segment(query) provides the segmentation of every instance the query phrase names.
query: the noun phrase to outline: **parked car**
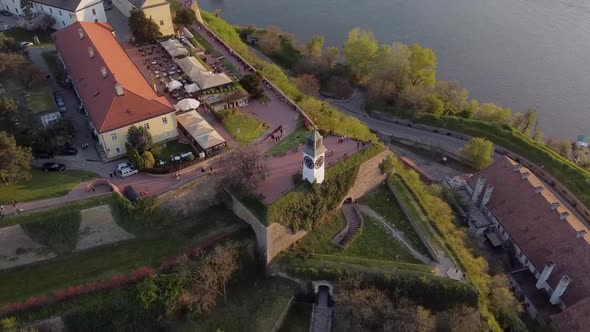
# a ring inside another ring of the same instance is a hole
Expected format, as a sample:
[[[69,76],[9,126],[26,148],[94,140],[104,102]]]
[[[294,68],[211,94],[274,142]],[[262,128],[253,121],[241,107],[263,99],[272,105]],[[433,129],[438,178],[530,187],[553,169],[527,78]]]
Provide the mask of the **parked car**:
[[[123,162],[125,163],[119,163],[117,166],[117,170],[119,171],[126,168],[130,168],[134,166],[132,164],[128,162]]]
[[[33,158],[36,159],[51,159],[55,157],[55,155],[53,152],[39,151],[35,151],[37,152],[33,152]]]
[[[11,14],[10,12],[5,10],[1,10],[0,13],[0,15],[7,16],[12,16],[12,12]]]
[[[10,30],[14,28],[14,26],[9,24],[5,24],[7,25],[3,25],[0,27],[0,31],[6,31]]]
[[[29,47],[35,45],[31,42],[27,41],[22,41],[21,43],[20,41],[20,46],[23,47]]]
[[[63,96],[62,96],[59,94],[55,94],[55,100],[58,107],[59,112],[63,113],[67,111],[67,108],[64,101]]]
[[[48,163],[44,163],[41,168],[42,170],[46,172],[49,171],[63,171],[66,169],[66,165],[64,164],[54,162],[50,162]]]
[[[77,149],[71,146],[65,146],[60,150],[59,154],[64,155],[77,155],[78,151]]]
[[[131,166],[132,167],[124,168],[118,171],[120,177],[125,178],[136,174],[139,172],[135,167]]]
[[[123,191],[124,196],[129,200],[132,201],[132,202],[137,200],[138,196],[137,192],[136,192],[132,186],[126,186]]]

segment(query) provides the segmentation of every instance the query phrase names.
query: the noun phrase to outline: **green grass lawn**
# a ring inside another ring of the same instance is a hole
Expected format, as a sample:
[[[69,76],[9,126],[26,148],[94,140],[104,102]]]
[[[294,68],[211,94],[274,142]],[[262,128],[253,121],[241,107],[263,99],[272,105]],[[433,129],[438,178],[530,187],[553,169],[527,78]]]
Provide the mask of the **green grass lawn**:
[[[379,214],[398,230],[402,232],[407,240],[418,250],[423,254],[428,255],[423,243],[411,224],[407,219],[400,207],[395,197],[384,184],[378,188],[367,194],[361,198],[360,203],[370,206],[375,211]]]
[[[21,226],[25,232],[31,239],[48,247],[58,255],[69,253],[75,249],[78,238],[78,232],[81,220],[81,213],[79,210],[67,209],[59,209],[60,214],[47,214],[38,222],[23,223]]]
[[[171,162],[171,155],[179,155],[182,153],[191,152],[195,153],[192,148],[189,144],[182,144],[177,141],[172,141],[161,144],[157,147],[158,153],[154,156],[157,160],[159,159],[167,162]]]
[[[3,32],[7,37],[11,37],[17,41],[26,41],[33,42],[33,37],[36,33],[20,28],[16,27],[7,31]],[[41,44],[52,44],[53,42],[51,35],[52,31],[45,32],[39,32],[36,34]]]
[[[221,110],[222,124],[227,131],[241,144],[249,144],[261,135],[268,129],[268,125],[247,114],[243,113],[236,109],[231,109],[222,111]]]
[[[319,254],[325,254],[339,256],[362,257],[371,259],[395,261],[414,263],[420,263],[409,252],[403,244],[392,238],[375,221],[364,215],[364,225],[361,233],[356,235],[352,242],[344,249],[342,249],[331,243],[331,239],[344,227],[345,223],[343,215],[339,212],[331,219],[318,226],[298,243],[295,250]]]
[[[20,105],[30,109],[31,113],[35,114],[43,112],[52,111],[53,112],[57,110],[50,87],[46,84],[45,79],[27,91],[19,80],[13,77],[3,77],[0,82],[6,90],[8,96],[13,98],[18,101]]]
[[[305,143],[306,137],[310,132],[303,125],[301,120],[300,120],[296,130],[281,140],[281,141],[266,152],[266,157],[274,157],[283,155],[289,151],[300,145]]]
[[[180,330],[183,331],[230,331],[235,332],[242,331],[246,332],[255,331],[270,331],[272,327],[278,319],[281,313],[297,289],[298,285],[287,279],[270,277],[266,279],[256,279],[255,281],[243,282],[235,287],[230,288],[228,294],[228,299],[226,304],[222,304],[208,315],[189,324]]]
[[[112,245],[84,251],[61,257],[42,263],[22,267],[0,273],[0,304],[24,299],[30,296],[48,294],[54,290],[95,280],[109,278],[116,273],[125,272],[142,266],[151,265],[159,266],[164,257],[178,256],[190,246],[216,234],[229,233],[237,235],[243,232],[250,234],[246,226],[242,223],[231,213],[222,209],[214,208],[204,212],[199,220],[204,222],[193,222],[189,228],[168,229],[164,232],[160,232],[160,237],[154,238],[141,238]]]
[[[0,203],[5,205],[10,203],[14,199],[20,202],[30,201],[66,195],[72,189],[82,182],[97,176],[93,173],[80,170],[68,170],[61,172],[44,172],[40,170],[33,169],[31,172],[31,179],[27,182],[5,185],[0,186]]]
[[[310,324],[312,308],[312,303],[294,302],[293,303],[287,315],[279,332],[308,332]]]

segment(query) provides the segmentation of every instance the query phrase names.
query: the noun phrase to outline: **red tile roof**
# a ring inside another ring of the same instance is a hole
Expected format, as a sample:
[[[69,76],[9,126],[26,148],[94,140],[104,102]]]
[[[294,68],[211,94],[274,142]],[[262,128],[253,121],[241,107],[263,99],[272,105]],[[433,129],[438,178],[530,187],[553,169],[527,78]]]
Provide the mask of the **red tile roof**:
[[[72,80],[97,131],[102,133],[175,111],[165,97],[158,96],[112,34],[113,28],[106,23],[82,22],[77,22],[52,34],[55,39],[56,46],[64,62]],[[116,82],[122,86],[124,94],[118,97],[115,88]],[[94,50],[94,58],[89,57],[89,48]],[[107,76],[103,79],[102,66],[107,70]],[[79,28],[83,31],[84,37],[80,39]]]
[[[549,189],[545,188],[538,194],[535,189],[544,185],[531,171],[524,167],[515,171],[516,162],[504,156],[484,170],[476,174],[467,181],[473,189],[481,173],[486,177],[486,184],[492,184],[494,188],[489,202],[487,206],[501,224],[512,239],[522,250],[540,273],[546,262],[552,261],[555,265],[548,282],[554,290],[563,274],[567,274],[572,280],[562,297],[562,301],[569,307],[568,311],[576,308],[575,304],[590,297],[590,232],[578,238],[577,231],[588,229],[569,209],[565,208],[563,202],[555,211],[551,210],[551,203],[561,202]],[[570,213],[564,221],[560,219],[560,213]],[[522,179],[524,173],[530,173],[526,179]]]

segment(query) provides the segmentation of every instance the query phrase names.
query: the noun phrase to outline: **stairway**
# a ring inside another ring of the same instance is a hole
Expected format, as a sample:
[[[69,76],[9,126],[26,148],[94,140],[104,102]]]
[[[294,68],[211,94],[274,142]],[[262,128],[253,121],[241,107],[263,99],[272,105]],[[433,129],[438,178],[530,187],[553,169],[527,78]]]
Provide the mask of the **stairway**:
[[[317,298],[317,303],[313,305],[312,314],[310,325],[310,332],[330,332],[331,330],[333,312],[333,308],[329,307],[329,300],[330,296],[327,287],[320,287]]]
[[[341,209],[344,215],[347,225],[347,230],[345,234],[341,237],[337,244],[337,245],[341,247],[345,247],[351,242],[355,235],[362,227],[362,218],[359,213],[354,204],[350,203],[343,204]]]

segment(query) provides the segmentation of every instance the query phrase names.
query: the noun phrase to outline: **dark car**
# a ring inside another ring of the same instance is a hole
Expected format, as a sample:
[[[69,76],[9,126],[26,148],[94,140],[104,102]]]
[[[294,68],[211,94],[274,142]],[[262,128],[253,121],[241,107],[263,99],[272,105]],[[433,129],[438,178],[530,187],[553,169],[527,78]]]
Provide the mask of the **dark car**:
[[[50,162],[48,163],[44,163],[41,168],[42,170],[46,172],[49,171],[63,171],[66,169],[66,165],[60,163]]]
[[[38,152],[33,152],[33,158],[36,159],[51,159],[55,157],[55,155],[53,152],[37,151]]]
[[[64,101],[63,96],[59,94],[55,94],[55,100],[56,104],[58,107],[59,112],[63,113],[67,111],[67,108]]]
[[[11,14],[10,12],[5,10],[1,10],[0,13],[0,15],[7,16],[12,16],[12,12]]]
[[[59,152],[59,154],[64,155],[77,155],[78,151],[76,148],[69,146],[64,146]]]
[[[126,186],[123,191],[124,196],[129,200],[132,201],[132,202],[137,200],[138,196],[137,192],[134,190],[132,186]]]

